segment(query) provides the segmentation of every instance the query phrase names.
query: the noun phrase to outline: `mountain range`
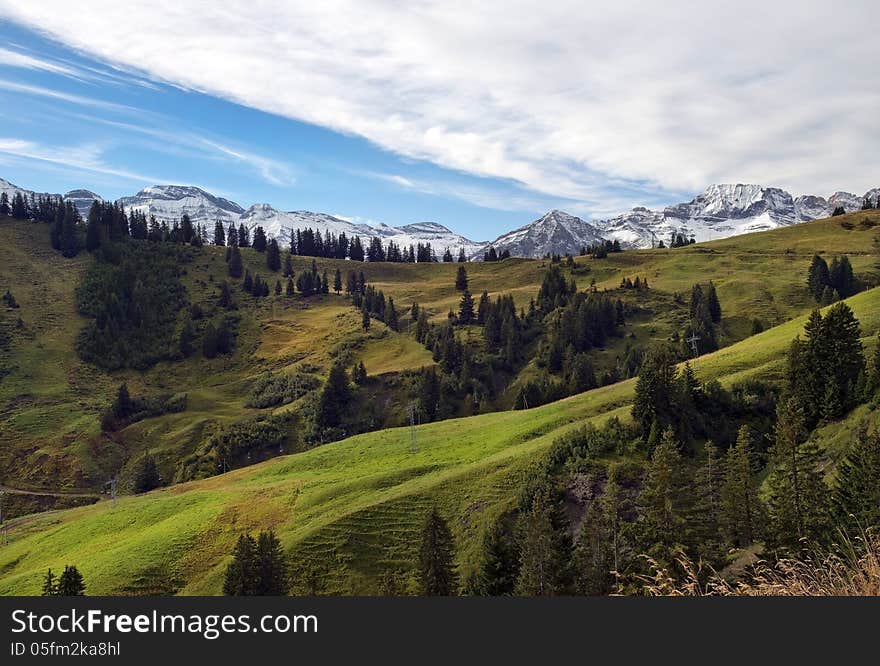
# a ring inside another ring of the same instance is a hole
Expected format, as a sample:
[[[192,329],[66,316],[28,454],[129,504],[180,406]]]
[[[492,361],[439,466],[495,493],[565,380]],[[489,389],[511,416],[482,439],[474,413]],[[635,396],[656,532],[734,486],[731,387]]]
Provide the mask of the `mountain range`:
[[[397,227],[380,224],[359,223],[324,213],[305,211],[281,211],[266,203],[255,204],[246,209],[237,203],[214,195],[194,186],[174,185],[155,185],[119,200],[126,210],[138,210],[170,223],[187,213],[194,224],[202,224],[210,231],[216,222],[244,224],[250,228],[262,226],[268,235],[288,243],[292,230],[310,228],[335,234],[344,233],[349,237],[360,236],[365,242],[372,238],[405,246],[429,242],[438,254],[450,249],[455,256],[462,248],[469,259],[479,260],[490,245],[499,253],[507,250],[512,256],[537,258],[549,254],[577,254],[581,248],[608,240],[617,240],[625,248],[648,248],[661,241],[668,243],[673,234],[681,234],[698,242],[786,226],[829,216],[838,205],[848,212],[860,209],[865,198],[875,202],[880,198],[880,188],[875,188],[860,196],[846,192],[836,192],[828,197],[812,195],[793,196],[782,189],[751,184],[715,184],[692,200],[657,210],[640,207],[608,219],[587,221],[559,210],[553,210],[534,221],[488,242],[471,240],[436,222],[420,222]],[[60,196],[74,204],[85,218],[93,201],[101,199],[99,195],[84,189],[77,189]],[[11,197],[18,190],[28,197],[33,193],[0,178],[0,191]]]

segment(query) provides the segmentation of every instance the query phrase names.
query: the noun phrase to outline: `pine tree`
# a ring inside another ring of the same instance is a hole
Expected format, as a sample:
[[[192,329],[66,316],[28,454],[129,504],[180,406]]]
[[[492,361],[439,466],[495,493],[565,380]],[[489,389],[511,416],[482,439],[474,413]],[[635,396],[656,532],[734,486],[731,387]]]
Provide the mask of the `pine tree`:
[[[267,238],[264,230],[262,226],[257,226],[253,233],[252,247],[258,252],[265,252],[267,249]],[[276,244],[276,250],[277,248],[277,242]]]
[[[695,474],[692,486],[693,503],[688,511],[686,529],[686,543],[695,550],[699,556],[709,561],[719,561],[724,553],[721,524],[722,456],[717,446],[709,439],[704,446],[705,460]]]
[[[294,290],[294,283],[292,279],[288,278],[285,292],[286,296],[290,297],[294,296],[295,291]]]
[[[322,428],[335,427],[339,425],[351,399],[351,393],[348,375],[344,364],[340,361],[336,361],[331,367],[327,380],[319,396],[316,418],[318,426]]]
[[[216,246],[226,246],[226,236],[223,225],[221,221],[217,220],[215,224],[213,239],[213,244]]]
[[[73,596],[85,596],[86,586],[82,574],[78,571],[77,566],[65,566],[64,570],[58,579],[57,590],[57,595],[66,597]]]
[[[419,406],[420,412],[425,416],[425,420],[429,422],[434,420],[438,412],[441,395],[441,390],[439,378],[436,368],[432,366],[423,370],[420,377]]]
[[[814,255],[808,273],[807,283],[810,291],[817,302],[821,301],[824,290],[830,285],[830,279],[828,266],[824,259],[818,255]]]
[[[814,356],[816,364],[824,369],[826,392],[823,398],[823,416],[828,419],[836,419],[854,407],[859,399],[859,382],[866,370],[859,323],[849,306],[844,301],[835,305],[829,310],[822,323],[821,334],[823,341],[821,352],[827,356]]]
[[[793,397],[779,404],[775,435],[775,443],[771,450],[771,471],[768,481],[769,495],[768,499],[769,537],[773,544],[795,551],[806,545],[815,545],[824,538],[829,527],[827,499],[828,491],[819,472],[819,454],[814,444],[805,441],[807,437],[803,410]]]
[[[280,542],[272,530],[259,533],[256,543],[256,566],[258,577],[255,590],[255,595],[266,596],[281,596],[287,593],[289,585],[288,580],[286,559]]]
[[[477,593],[483,596],[500,596],[512,594],[515,588],[518,564],[516,550],[505,532],[501,523],[496,522],[484,532],[481,551],[480,566],[477,576],[476,589]]]
[[[469,291],[465,287],[460,302],[458,318],[459,324],[466,325],[472,324],[475,320],[474,307],[474,301]]]
[[[722,523],[730,543],[735,546],[744,547],[751,545],[757,537],[758,531],[760,508],[756,485],[753,473],[753,460],[751,448],[751,432],[746,424],[740,428],[735,445],[728,449],[723,468],[723,481],[721,489],[722,513]]]
[[[280,280],[276,280],[276,283],[274,289],[275,295],[277,296],[281,295],[283,289]]]
[[[710,281],[707,289],[706,296],[708,309],[712,322],[716,324],[720,324],[722,317],[722,312],[720,303],[717,295],[715,286],[712,281]]]
[[[458,263],[466,263],[467,259],[464,248],[462,247],[461,247],[459,252],[458,259],[457,258]]]
[[[98,201],[93,201],[87,220],[86,235],[86,247],[87,251],[92,252],[96,250],[101,244],[101,207]]]
[[[46,576],[43,583],[41,594],[43,596],[58,596],[58,582],[57,578],[53,573],[51,569],[48,569]]]
[[[294,271],[293,267],[292,256],[290,252],[286,252],[284,260],[284,267],[283,276],[289,278],[294,277]]]
[[[455,548],[453,537],[447,523],[434,507],[428,515],[424,524],[419,552],[419,579],[422,596],[448,596],[457,594],[458,580],[454,562]]]
[[[468,281],[467,272],[464,266],[458,266],[455,284],[456,291],[468,291]]]
[[[334,279],[334,291],[337,295],[341,292],[342,288],[342,282],[341,273],[338,267],[335,272]]]
[[[238,245],[233,245],[232,248],[228,265],[228,272],[230,277],[234,279],[240,278],[242,274],[242,261]]]
[[[227,567],[224,580],[223,593],[229,596],[246,596],[253,595],[257,585],[257,543],[250,534],[240,536],[233,552],[233,559]]]
[[[829,280],[830,284],[843,299],[855,293],[855,284],[853,270],[847,255],[839,257],[834,257],[831,265],[829,269]]]
[[[371,324],[369,311],[365,308],[363,308],[362,313],[362,327],[364,332],[368,332],[370,328],[370,324]]]
[[[394,305],[393,298],[389,297],[386,309],[385,320],[386,325],[393,331],[399,331],[399,326],[398,315]]]
[[[685,499],[690,495],[687,491],[688,481],[685,477],[678,444],[675,439],[675,432],[668,427],[662,434],[659,445],[655,448],[648,466],[644,484],[638,500],[641,511],[641,535],[646,552],[668,566],[672,564],[674,547],[683,543],[686,512]]]
[[[9,216],[11,213],[11,209],[8,196],[5,191],[0,194],[0,216]]]
[[[842,526],[850,536],[855,536],[868,529],[880,527],[880,431],[869,435],[863,430],[856,438],[851,449],[839,464],[833,496],[834,512],[837,524]]]
[[[642,364],[636,384],[632,413],[633,418],[640,428],[643,438],[648,441],[652,428],[661,430],[672,423],[675,412],[674,398],[675,394],[675,371],[674,359],[666,347],[659,347],[650,351]],[[661,432],[657,432],[658,439]]]
[[[276,239],[272,238],[266,247],[266,256],[267,266],[270,271],[275,272],[279,271],[281,267],[281,261],[280,250]]]
[[[147,492],[159,487],[162,483],[162,479],[157,466],[155,459],[148,450],[138,460],[134,468],[132,476],[132,491],[137,494]]]
[[[563,592],[563,567],[565,563],[560,547],[559,538],[553,525],[551,500],[546,493],[540,492],[533,498],[530,510],[520,518],[520,549],[519,572],[516,588],[516,593],[523,596],[550,596]]]

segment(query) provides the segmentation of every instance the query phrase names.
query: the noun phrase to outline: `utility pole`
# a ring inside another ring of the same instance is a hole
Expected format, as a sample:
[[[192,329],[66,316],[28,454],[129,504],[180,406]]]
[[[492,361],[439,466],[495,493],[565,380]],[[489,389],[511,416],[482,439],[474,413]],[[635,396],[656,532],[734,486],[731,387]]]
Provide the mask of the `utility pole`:
[[[693,352],[694,358],[698,358],[699,354],[697,342],[702,338],[695,333],[693,333],[691,337],[687,338],[686,342],[690,344]]]

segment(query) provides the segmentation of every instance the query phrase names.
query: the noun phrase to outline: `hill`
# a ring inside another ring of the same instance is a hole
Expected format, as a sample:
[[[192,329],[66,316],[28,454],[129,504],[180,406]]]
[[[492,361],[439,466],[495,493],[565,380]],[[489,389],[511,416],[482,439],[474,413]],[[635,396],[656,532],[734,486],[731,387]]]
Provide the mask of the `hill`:
[[[232,285],[239,317],[236,350],[230,355],[207,360],[199,353],[183,361],[161,362],[145,373],[126,369],[107,373],[81,361],[74,351],[76,337],[86,321],[76,309],[75,290],[94,260],[84,253],[69,261],[49,250],[46,226],[9,220],[0,224],[0,287],[11,290],[21,307],[7,312],[10,343],[0,356],[4,379],[0,383],[1,428],[5,445],[0,450],[0,482],[18,488],[99,493],[125,461],[148,449],[159,458],[166,480],[174,478],[177,463],[193,453],[213,428],[254,416],[298,410],[300,402],[262,410],[247,406],[255,384],[268,375],[299,372],[322,379],[333,360],[343,354],[363,361],[369,375],[380,378],[372,388],[381,399],[379,427],[403,424],[412,388],[396,376],[432,363],[431,353],[411,338],[406,310],[416,301],[439,323],[461,298],[454,286],[457,264],[358,263],[369,283],[393,297],[404,322],[400,333],[378,322],[365,334],[358,314],[344,296],[274,296],[256,301]],[[748,338],[757,319],[763,328],[777,325],[815,306],[804,282],[813,252],[848,255],[858,278],[868,285],[880,282],[880,216],[872,210],[762,233],[679,248],[610,253],[607,258],[579,257],[565,272],[583,289],[594,279],[599,290],[613,290],[635,309],[622,337],[610,339],[605,348],[591,352],[597,369],[618,367],[627,349],[670,338],[684,326],[687,306],[674,295],[687,296],[693,283],[713,279],[724,311],[720,331],[722,345]],[[518,308],[527,308],[551,262],[513,259],[467,265],[472,293],[511,294]],[[101,431],[100,421],[123,381],[134,395],[187,394],[187,411],[156,415],[109,434]],[[184,264],[180,276],[190,303],[209,313],[214,306],[218,285],[227,275],[222,248],[205,247]],[[532,363],[517,376],[494,408],[511,407],[517,387],[540,370]],[[246,270],[268,277],[264,255],[247,248],[241,252]],[[643,293],[617,289],[622,279],[640,276],[650,280],[651,289]],[[351,270],[351,261],[318,260],[319,271]],[[293,257],[296,274],[310,268],[311,258]],[[458,333],[466,338],[472,334],[466,328]]]
[[[0,594],[35,594],[45,569],[76,561],[90,584],[90,594],[169,593],[199,594],[218,593],[222,584],[222,571],[238,533],[273,527],[298,564],[300,591],[308,591],[309,580],[324,593],[377,593],[377,581],[384,572],[409,572],[421,519],[433,504],[449,517],[459,546],[460,566],[465,573],[471,568],[483,525],[511,506],[530,467],[555,438],[585,420],[603,422],[612,415],[627,419],[634,383],[631,379],[531,410],[498,413],[423,425],[416,429],[415,452],[411,451],[410,433],[404,427],[370,433],[205,480],[91,506],[35,516],[10,529],[10,543],[0,551]],[[716,378],[728,385],[748,379],[772,379],[782,372],[785,350],[806,322],[803,316],[700,359],[695,368],[701,380]],[[872,347],[880,324],[880,290],[872,289],[847,300],[861,324],[864,344]]]

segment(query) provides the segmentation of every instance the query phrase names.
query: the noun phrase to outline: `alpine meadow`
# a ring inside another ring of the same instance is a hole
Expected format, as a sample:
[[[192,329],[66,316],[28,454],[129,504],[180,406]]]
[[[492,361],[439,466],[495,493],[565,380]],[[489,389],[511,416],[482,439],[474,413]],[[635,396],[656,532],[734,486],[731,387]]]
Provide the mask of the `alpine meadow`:
[[[705,640],[730,623],[690,601],[674,613],[633,597],[880,597],[880,49],[852,28],[875,24],[876,7],[864,0],[724,3],[556,2],[337,0],[331,3],[158,0],[0,1],[0,605],[22,602],[16,611],[40,616],[9,638],[12,657],[108,644],[128,656],[187,654],[177,643],[196,646],[201,660],[287,651],[334,662],[375,634],[376,645],[413,654],[408,642],[462,650],[478,627],[484,646],[519,652],[515,636],[534,648],[570,646],[581,622],[611,647],[635,625],[645,647],[665,641],[666,620]],[[805,635],[835,636],[797,616],[844,621],[845,613],[798,604],[781,614],[764,601],[715,599],[720,614],[748,602],[752,628],[774,627],[782,616]],[[60,630],[63,609],[90,612],[88,630]],[[195,628],[167,631],[156,621],[186,611]],[[203,631],[207,611],[239,628]],[[847,633],[869,635],[848,618]]]

